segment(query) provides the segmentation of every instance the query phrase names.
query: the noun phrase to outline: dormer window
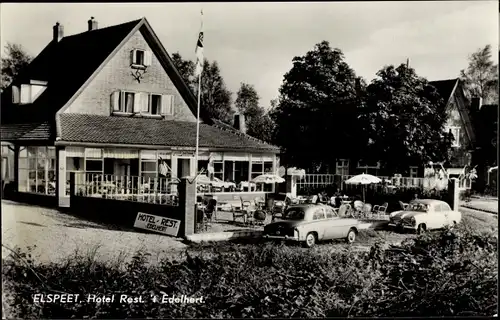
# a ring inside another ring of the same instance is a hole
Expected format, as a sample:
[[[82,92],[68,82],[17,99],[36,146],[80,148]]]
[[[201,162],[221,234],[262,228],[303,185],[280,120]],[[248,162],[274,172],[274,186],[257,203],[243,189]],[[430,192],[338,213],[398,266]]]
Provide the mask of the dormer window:
[[[31,80],[29,84],[22,84],[19,86],[12,86],[12,104],[29,104],[34,102],[43,92],[46,88],[47,82],[41,81]]]
[[[135,49],[131,51],[131,66],[134,68],[145,68],[151,65],[152,59],[152,53],[149,51],[144,50],[140,49]]]

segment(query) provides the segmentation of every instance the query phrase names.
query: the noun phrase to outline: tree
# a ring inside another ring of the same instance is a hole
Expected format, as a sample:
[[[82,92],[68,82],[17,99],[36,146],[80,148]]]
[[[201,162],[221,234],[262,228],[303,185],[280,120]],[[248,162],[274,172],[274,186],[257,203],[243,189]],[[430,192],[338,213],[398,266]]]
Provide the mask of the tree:
[[[5,58],[1,58],[2,65],[1,72],[2,70],[1,87],[2,90],[9,86],[13,79],[15,77],[19,74],[21,70],[27,66],[32,61],[32,57],[28,54],[26,52],[22,46],[18,44],[7,43],[5,47]]]
[[[291,165],[310,170],[324,172],[332,169],[337,158],[350,157],[356,156],[361,137],[357,118],[358,94],[359,89],[356,85],[357,80],[355,73],[344,60],[344,55],[340,49],[332,49],[327,40],[315,45],[313,50],[308,52],[303,56],[293,58],[293,68],[286,73],[280,91],[279,103],[271,113],[276,126],[274,138],[275,143],[284,149],[283,161]]]
[[[469,64],[466,70],[461,70],[461,75],[460,76],[464,83],[466,93],[468,98],[475,97],[481,97],[485,103],[498,104],[498,93],[497,89],[498,83],[498,65],[494,64],[492,59],[491,46],[487,44],[484,48],[480,48],[469,56]]]
[[[191,86],[192,82],[193,82],[194,78],[195,63],[193,61],[189,60],[184,60],[180,54],[180,53],[177,52],[171,55],[173,56],[171,57],[176,68],[180,74],[182,78],[187,84]]]
[[[377,72],[378,78],[374,79],[368,87],[360,115],[368,142],[368,146],[365,158],[374,161],[380,161],[383,166],[390,168],[396,173],[404,173],[410,165],[420,165],[429,161],[447,161],[451,143],[451,137],[444,130],[446,118],[446,112],[443,101],[434,87],[425,79],[417,76],[414,69],[410,68],[404,63],[398,67],[388,66]]]
[[[273,129],[273,123],[267,112],[259,104],[259,97],[253,85],[241,83],[240,88],[237,93],[237,97],[235,103],[237,110],[245,116],[245,121],[247,128],[247,134],[264,141],[269,142],[271,141]]]
[[[206,58],[204,62],[203,72],[201,78],[201,108],[207,111],[210,117],[229,123],[231,120],[232,113],[231,104],[231,97],[232,93],[227,88],[219,69],[218,63],[214,60],[211,64]],[[198,90],[198,78],[194,76],[195,64],[189,60],[183,60],[179,53],[173,53],[172,58],[173,62],[184,80],[189,86],[195,96],[197,96]]]

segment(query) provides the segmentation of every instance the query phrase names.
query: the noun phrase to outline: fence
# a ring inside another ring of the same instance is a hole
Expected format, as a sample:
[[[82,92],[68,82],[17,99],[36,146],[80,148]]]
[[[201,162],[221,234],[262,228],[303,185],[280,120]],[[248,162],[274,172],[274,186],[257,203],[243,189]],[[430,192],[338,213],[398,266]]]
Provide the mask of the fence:
[[[177,205],[177,189],[178,179],[164,178],[156,178],[132,176],[123,176],[87,173],[75,173],[75,194],[84,197],[93,197],[120,200],[153,203],[160,204]]]
[[[177,237],[195,233],[195,215],[196,193],[195,184],[190,183],[185,179],[175,183],[177,191],[174,201],[164,201],[166,188],[158,187],[169,183],[158,179],[145,179],[157,188],[149,188],[149,194],[146,186],[141,185],[142,180],[137,177],[128,177],[131,184],[119,183],[128,179],[114,179],[102,177],[92,180],[93,177],[86,174],[70,173],[70,210],[81,217],[133,229],[139,213],[143,213],[172,219],[179,220]],[[147,228],[147,230],[141,229],[134,229],[143,232],[150,232],[154,229]],[[137,183],[138,188],[133,188]]]
[[[297,192],[298,194],[319,189],[328,189],[333,187],[338,190],[343,191],[347,191],[360,188],[358,186],[345,184],[346,181],[355,175],[318,174],[306,174],[303,178],[297,181]],[[448,183],[448,179],[423,178],[407,177],[400,177],[378,176],[385,183],[368,186],[371,189],[375,189],[378,191],[384,188],[398,188],[409,189],[413,188],[434,189],[443,190],[447,188]],[[459,180],[459,189],[471,189],[472,180],[463,178]]]

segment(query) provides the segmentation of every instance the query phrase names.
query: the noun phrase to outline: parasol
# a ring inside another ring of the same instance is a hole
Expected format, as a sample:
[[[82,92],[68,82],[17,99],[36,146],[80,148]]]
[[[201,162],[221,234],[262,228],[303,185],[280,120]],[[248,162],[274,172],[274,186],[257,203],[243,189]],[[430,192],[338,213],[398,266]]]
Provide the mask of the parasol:
[[[363,185],[363,202],[365,202],[365,192],[364,185],[375,184],[381,183],[383,181],[380,179],[372,175],[366,174],[363,173],[355,176],[345,181],[346,184],[361,185]]]

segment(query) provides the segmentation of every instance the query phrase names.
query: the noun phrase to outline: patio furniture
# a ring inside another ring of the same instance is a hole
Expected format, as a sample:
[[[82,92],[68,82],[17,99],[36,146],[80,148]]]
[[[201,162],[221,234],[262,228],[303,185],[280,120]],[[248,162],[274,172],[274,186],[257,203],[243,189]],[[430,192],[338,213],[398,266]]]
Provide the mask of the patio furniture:
[[[402,210],[406,210],[407,206],[408,208],[408,203],[405,203],[401,201],[399,201],[399,205],[400,205]]]
[[[196,219],[197,230],[203,230],[207,231],[211,226],[210,220],[208,218],[205,213],[203,209],[197,206],[197,211],[196,209],[197,214]]]
[[[354,209],[357,211],[363,211],[364,203],[362,201],[358,200],[354,201]]]
[[[379,216],[384,216],[386,215],[386,211],[388,206],[388,204],[386,201],[384,204],[380,205],[375,205],[373,208],[373,213]]]
[[[367,218],[372,212],[372,205],[368,203],[367,203],[363,205],[362,211]]]
[[[338,211],[338,215],[339,217],[343,217],[347,216],[351,208],[352,207],[348,204],[343,204],[339,207]]]
[[[208,202],[209,203],[205,206],[204,207],[204,212],[207,217],[210,221],[213,221],[213,219],[217,220],[217,200],[213,199],[209,199]]]

